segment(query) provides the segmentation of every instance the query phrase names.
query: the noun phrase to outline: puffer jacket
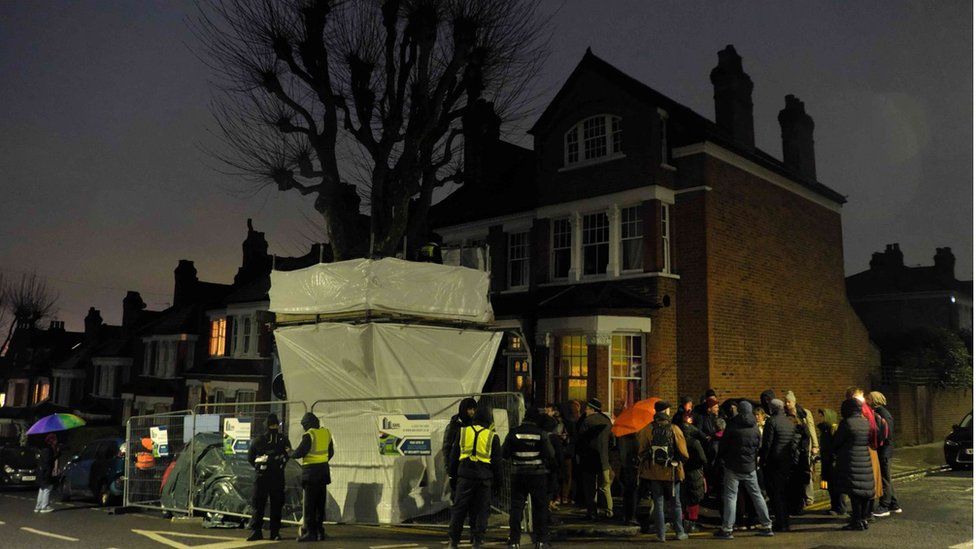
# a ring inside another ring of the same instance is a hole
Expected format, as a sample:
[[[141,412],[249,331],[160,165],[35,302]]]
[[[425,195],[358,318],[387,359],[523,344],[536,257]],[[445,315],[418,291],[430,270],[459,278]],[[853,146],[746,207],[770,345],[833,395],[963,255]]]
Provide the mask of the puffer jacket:
[[[797,430],[795,425],[785,414],[781,408],[771,407],[772,413],[765,423],[760,450],[760,463],[764,469],[777,470],[783,470],[791,468],[793,464],[792,449],[796,441]]]
[[[725,431],[718,450],[718,457],[727,468],[737,473],[747,474],[756,470],[757,457],[760,447],[760,434],[751,403],[743,401],[740,405],[738,414],[732,418]]]
[[[639,468],[640,479],[664,481],[681,481],[685,478],[684,473],[683,462],[688,461],[689,455],[684,435],[679,427],[670,423],[670,417],[662,412],[658,412],[653,422],[649,424],[639,431],[637,436],[639,456],[648,456],[653,440],[653,428],[654,424],[665,425],[672,429],[674,436],[674,460],[678,462],[677,466],[665,465],[658,465],[651,459],[642,459]]]
[[[873,498],[875,493],[875,482],[869,450],[869,424],[860,411],[860,404],[854,399],[849,399],[842,404],[842,420],[834,436],[832,448],[835,461],[832,479],[835,488],[849,495],[869,498]]]
[[[703,445],[707,443],[707,438],[693,425],[685,423],[680,426],[685,437],[686,445],[689,455],[688,461],[683,466],[685,476],[681,490],[681,498],[683,505],[694,505],[700,503],[705,497],[706,487],[704,469],[708,462],[707,456]]]

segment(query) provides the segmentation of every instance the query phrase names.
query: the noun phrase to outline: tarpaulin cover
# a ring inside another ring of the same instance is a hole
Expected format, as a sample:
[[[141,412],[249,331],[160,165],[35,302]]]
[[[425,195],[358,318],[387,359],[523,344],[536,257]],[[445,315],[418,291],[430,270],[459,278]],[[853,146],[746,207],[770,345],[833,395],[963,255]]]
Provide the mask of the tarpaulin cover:
[[[426,395],[459,395],[479,393],[489,373],[502,337],[502,332],[394,323],[372,323],[364,324],[320,323],[313,325],[281,327],[274,330],[288,397],[311,404],[318,400],[367,398],[371,400],[315,405],[314,411],[332,432],[337,452],[330,462],[333,483],[329,486],[328,519],[349,522],[395,523],[436,512],[448,506],[448,492],[440,449],[444,430],[457,405],[457,398],[417,398]],[[429,414],[432,425],[432,456],[394,457],[379,455],[377,417],[384,413]],[[300,440],[300,430],[289,433],[294,445]],[[378,397],[404,397],[390,400]]]
[[[193,439],[193,450],[191,454],[191,444],[186,444],[178,457],[161,488],[160,498],[163,508],[186,509],[191,465],[193,469],[193,499],[195,508],[250,515],[253,510],[250,502],[256,476],[256,471],[247,460],[246,454],[225,454],[223,450],[223,439],[220,433],[197,433]],[[286,484],[282,517],[286,520],[300,520],[302,509],[301,469],[297,462],[291,460],[285,468]]]
[[[320,264],[294,271],[275,271],[271,272],[270,311],[281,314],[351,315],[367,311],[417,317],[485,323],[494,319],[488,296],[490,282],[488,273],[470,268],[404,261],[392,257],[378,260],[362,259]]]

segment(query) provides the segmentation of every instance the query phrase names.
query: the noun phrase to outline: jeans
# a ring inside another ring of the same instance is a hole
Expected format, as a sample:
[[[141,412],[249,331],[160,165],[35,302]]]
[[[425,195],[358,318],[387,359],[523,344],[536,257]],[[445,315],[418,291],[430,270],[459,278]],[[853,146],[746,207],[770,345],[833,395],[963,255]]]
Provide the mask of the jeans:
[[[879,461],[882,483],[883,493],[879,501],[879,506],[884,510],[889,510],[898,509],[899,505],[893,487],[891,469],[891,459],[882,457],[879,452]]]
[[[610,469],[606,469],[599,473],[594,473],[586,472],[582,473],[583,480],[584,496],[588,514],[595,515],[598,508],[602,511],[608,514],[612,514],[613,506],[613,502],[610,490]]]
[[[654,524],[659,538],[665,539],[665,503],[667,500],[672,517],[672,525],[677,535],[684,534],[680,498],[680,482],[648,480],[641,480],[641,493],[646,493],[645,489],[649,489],[654,504],[653,511]],[[665,493],[673,489],[673,493],[669,500],[665,498]]]
[[[722,495],[723,506],[722,511],[722,531],[731,532],[735,526],[736,508],[739,486],[742,482],[755,510],[758,521],[763,528],[770,528],[772,524],[768,514],[768,510],[760,489],[756,472],[739,473],[725,467],[723,477],[724,488]]]
[[[35,510],[36,511],[50,507],[50,496],[53,488],[53,484],[47,484],[40,487],[38,491],[37,500]]]

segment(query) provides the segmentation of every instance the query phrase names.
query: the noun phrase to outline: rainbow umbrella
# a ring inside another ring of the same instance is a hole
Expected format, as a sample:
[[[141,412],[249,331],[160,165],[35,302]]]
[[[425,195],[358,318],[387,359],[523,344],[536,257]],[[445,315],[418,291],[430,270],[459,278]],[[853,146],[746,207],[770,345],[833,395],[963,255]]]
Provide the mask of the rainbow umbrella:
[[[57,413],[42,418],[32,425],[27,432],[28,435],[41,434],[72,429],[83,426],[86,422],[81,418],[73,414],[67,413]]]
[[[655,403],[660,400],[657,396],[636,402],[633,406],[622,411],[620,415],[616,418],[612,427],[612,432],[616,437],[620,437],[637,432],[647,425],[652,422],[655,414],[654,407]]]

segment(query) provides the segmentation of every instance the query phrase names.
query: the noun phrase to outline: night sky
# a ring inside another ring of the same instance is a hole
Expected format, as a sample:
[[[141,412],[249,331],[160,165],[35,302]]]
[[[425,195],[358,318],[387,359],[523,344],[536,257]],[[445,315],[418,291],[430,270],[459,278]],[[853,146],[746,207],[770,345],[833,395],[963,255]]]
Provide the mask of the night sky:
[[[321,235],[309,200],[271,190],[256,192],[215,171],[220,166],[203,151],[215,146],[207,69],[191,52],[194,41],[185,21],[195,13],[192,1],[54,2],[4,0],[0,5],[0,264],[6,278],[35,269],[61,294],[58,317],[77,330],[89,305],[100,309],[105,320],[118,323],[125,290],[139,290],[152,309],[167,307],[172,295],[172,272],[180,258],[195,260],[201,279],[229,283],[237,269],[248,216],[279,255],[300,255]],[[822,182],[849,197],[843,213],[846,268],[849,275],[867,268],[871,252],[883,250],[886,243],[900,242],[907,264],[931,264],[936,246],[951,246],[957,258],[957,277],[972,278],[973,133],[972,2],[729,2],[575,1],[545,3],[552,17],[551,58],[536,80],[531,114],[507,127],[510,139],[529,144],[524,134],[590,45],[596,54],[654,88],[710,118],[715,117],[709,73],[726,43],[735,45],[755,85],[753,97],[757,146],[781,158],[780,132],[776,117],[786,94],[798,95],[815,121],[817,172]]]

